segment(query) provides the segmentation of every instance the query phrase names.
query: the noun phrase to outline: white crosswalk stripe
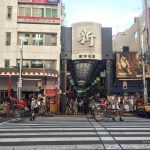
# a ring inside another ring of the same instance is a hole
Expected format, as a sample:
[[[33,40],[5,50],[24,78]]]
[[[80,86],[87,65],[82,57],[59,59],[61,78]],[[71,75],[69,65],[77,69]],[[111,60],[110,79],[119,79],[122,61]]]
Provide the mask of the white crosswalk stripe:
[[[109,150],[111,149],[116,150],[123,149],[127,150],[137,149],[141,150],[150,149],[150,119],[131,117],[125,118],[125,122],[114,122],[110,120],[101,122],[100,123],[91,118],[87,118],[84,116],[77,116],[79,117],[69,116],[64,117],[62,116],[58,116],[54,117],[47,118],[49,117],[37,118],[36,122],[31,122],[27,120],[22,122],[14,123],[7,123],[7,122],[0,124],[0,150],[82,150],[105,149]]]
[[[104,147],[98,135],[95,130],[86,117],[82,116],[74,117],[75,116],[69,117],[59,117],[55,116],[57,117],[43,118],[37,118],[36,122],[31,122],[27,120],[22,122],[14,123],[4,123],[0,125],[0,150],[35,150],[33,149],[39,150],[37,149],[44,150],[67,150],[86,149],[90,150],[95,149],[104,149]],[[102,131],[103,129],[99,126],[97,126],[97,130]]]
[[[103,127],[108,131],[109,135],[108,134],[103,136],[105,138],[103,139],[101,136],[103,142],[104,141],[105,141],[104,147],[105,146],[107,145],[108,150],[110,146],[110,150],[111,149],[111,145],[110,144],[111,140],[112,139],[106,138],[110,136],[114,138],[117,143],[119,144],[122,149],[126,149],[131,150],[133,149],[140,150],[150,149],[150,119],[141,118],[135,117],[130,117],[123,119],[126,121],[122,122],[118,122],[120,121],[115,122],[109,121],[105,121],[100,123],[102,126]]]

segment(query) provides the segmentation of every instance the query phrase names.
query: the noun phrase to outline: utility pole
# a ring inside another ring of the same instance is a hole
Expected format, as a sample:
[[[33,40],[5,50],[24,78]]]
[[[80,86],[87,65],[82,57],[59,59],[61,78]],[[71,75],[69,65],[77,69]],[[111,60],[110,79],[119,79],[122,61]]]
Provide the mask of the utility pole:
[[[142,74],[143,80],[143,89],[144,101],[144,105],[147,105],[147,97],[148,99],[147,90],[146,76],[145,71],[145,58],[144,47],[144,43],[143,39],[144,41],[143,33],[145,29],[146,28],[143,28],[141,38],[141,47],[142,61],[142,70],[143,76]]]
[[[23,56],[23,39],[21,39],[21,43],[20,54],[20,59],[19,72],[19,78],[17,84],[18,93],[17,97],[20,101],[21,98],[21,94],[22,82],[22,70]]]

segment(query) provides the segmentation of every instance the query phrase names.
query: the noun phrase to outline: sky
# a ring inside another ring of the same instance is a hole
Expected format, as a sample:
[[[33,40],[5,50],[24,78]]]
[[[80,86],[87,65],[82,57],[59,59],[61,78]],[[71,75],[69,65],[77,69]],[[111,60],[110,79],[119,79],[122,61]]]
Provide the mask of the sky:
[[[66,21],[66,26],[69,27],[70,27],[72,23],[84,21],[89,21],[99,23],[103,26],[101,27],[112,27],[113,36],[119,32],[122,32],[131,27],[134,22],[134,17],[137,17],[141,15],[142,11],[142,0],[62,0],[65,5]]]

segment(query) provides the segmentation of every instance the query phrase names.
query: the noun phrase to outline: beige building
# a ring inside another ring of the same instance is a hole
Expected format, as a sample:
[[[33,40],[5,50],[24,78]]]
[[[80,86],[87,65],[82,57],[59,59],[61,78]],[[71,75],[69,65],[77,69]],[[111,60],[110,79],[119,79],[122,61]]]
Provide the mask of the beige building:
[[[143,12],[143,15],[134,18],[134,24],[128,29],[123,32],[120,32],[116,34],[113,38],[113,50],[114,52],[118,52],[121,51],[123,46],[127,46],[129,47],[129,51],[132,52],[140,52],[142,44],[144,46],[143,49],[146,50],[148,49],[147,42],[147,33],[146,29],[145,16]]]
[[[60,62],[60,52],[61,48],[60,43],[60,37],[61,27],[64,23],[64,6],[60,0],[1,0],[0,7],[0,57],[0,97],[7,96],[11,95],[13,92],[13,95],[17,96],[18,88],[19,86],[21,89],[21,96],[26,99],[30,97],[30,96],[39,92],[39,88],[44,89],[44,94],[49,95],[55,96],[58,90],[59,86],[59,78],[58,78]],[[20,74],[20,60],[22,60],[22,65],[21,75],[22,83],[18,83],[18,79]]]

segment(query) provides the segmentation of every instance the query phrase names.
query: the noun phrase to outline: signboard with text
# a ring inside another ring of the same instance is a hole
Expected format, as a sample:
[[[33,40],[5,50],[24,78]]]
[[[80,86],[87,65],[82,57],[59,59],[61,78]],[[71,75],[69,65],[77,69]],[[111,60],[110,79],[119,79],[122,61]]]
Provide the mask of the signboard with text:
[[[40,17],[36,17],[22,16],[18,16],[17,19],[18,22],[24,22],[28,23],[26,22],[31,23],[29,22],[34,23],[32,22],[37,23],[45,23],[56,24],[60,24],[60,19],[58,18],[54,18]]]

